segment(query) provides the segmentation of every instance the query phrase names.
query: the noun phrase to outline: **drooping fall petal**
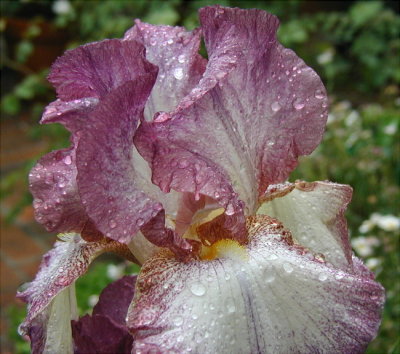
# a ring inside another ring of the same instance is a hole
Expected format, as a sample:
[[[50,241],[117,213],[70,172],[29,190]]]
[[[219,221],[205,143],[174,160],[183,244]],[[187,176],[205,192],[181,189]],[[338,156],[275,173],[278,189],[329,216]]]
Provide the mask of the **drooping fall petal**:
[[[113,251],[123,255],[129,259],[130,252],[126,246],[118,242],[105,239],[99,242],[85,242],[78,234],[65,234],[60,241],[56,242],[54,248],[44,255],[39,271],[34,280],[29,284],[27,289],[17,295],[21,299],[28,304],[28,313],[26,318],[20,327],[22,332],[29,334],[33,332],[34,336],[31,339],[33,347],[43,348],[49,345],[53,347],[54,335],[60,331],[60,323],[65,327],[65,320],[69,324],[71,319],[76,318],[76,316],[70,314],[69,305],[62,310],[59,308],[65,305],[68,300],[72,305],[75,301],[74,296],[68,288],[72,287],[76,279],[85,273],[91,262],[100,254],[107,251]],[[68,345],[68,338],[64,338],[63,342],[55,342],[57,346],[64,345]],[[58,313],[57,320],[53,320],[54,316],[49,316],[54,312]],[[38,344],[35,339],[40,341]],[[48,333],[51,337],[47,337]]]
[[[197,352],[224,353],[277,352],[281,353],[304,352],[358,353],[363,351],[376,334],[380,321],[380,313],[384,299],[383,289],[363,266],[347,272],[321,261],[318,257],[292,242],[290,234],[278,221],[265,216],[259,216],[248,219],[250,243],[246,246],[241,246],[233,241],[220,248],[215,259],[207,261],[195,261],[184,264],[178,261],[168,252],[162,253],[148,261],[143,267],[137,282],[138,291],[128,313],[128,325],[135,337],[135,350],[145,352],[154,349],[164,352]]]

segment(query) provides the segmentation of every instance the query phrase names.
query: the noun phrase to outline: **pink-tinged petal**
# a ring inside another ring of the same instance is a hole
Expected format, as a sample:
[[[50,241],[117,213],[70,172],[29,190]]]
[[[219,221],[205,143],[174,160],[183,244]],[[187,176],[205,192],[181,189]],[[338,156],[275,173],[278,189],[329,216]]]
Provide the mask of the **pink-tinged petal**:
[[[75,148],[54,151],[42,157],[32,169],[29,175],[29,182],[30,190],[34,198],[33,203],[36,220],[45,226],[48,231],[66,232],[71,231],[80,232],[87,221],[87,217],[80,200],[77,189],[76,180],[77,172],[75,162]]]
[[[99,101],[99,98],[85,98],[69,101],[63,101],[59,99],[49,104],[46,108],[44,112],[40,122],[41,124],[60,123],[66,127],[69,131],[74,132],[85,127],[86,125],[86,118],[89,113],[95,108]]]
[[[316,256],[290,242],[290,234],[274,218],[260,217],[249,218],[250,243],[245,247],[236,245],[236,250],[223,252],[220,258],[208,261],[194,261],[184,264],[177,261],[169,252],[163,252],[149,260],[143,267],[137,281],[137,291],[127,317],[128,325],[135,338],[134,352],[149,352],[155,348],[157,352],[232,353],[290,353],[294,352],[361,353],[376,334],[380,320],[380,313],[384,300],[384,289],[363,271],[345,272],[319,260]]]
[[[136,276],[124,276],[124,277],[112,283],[105,288],[100,295],[99,300],[93,310],[92,316],[87,315],[72,323],[72,328],[74,343],[74,353],[89,353],[93,352],[100,353],[130,353],[132,348],[133,339],[126,326],[125,321],[126,315],[129,305],[132,300],[135,288]]]
[[[143,59],[145,49],[143,45],[135,41],[125,41],[117,39],[111,39],[85,45],[66,52],[62,57],[58,58],[52,66],[49,80],[56,89],[58,98],[64,101],[69,101],[84,98],[99,98],[103,97],[118,87],[144,73],[153,71],[153,66]]]
[[[181,191],[207,195],[236,214],[240,208],[234,190],[245,203],[248,215],[255,211],[258,197],[269,184],[284,181],[297,163],[297,157],[311,152],[321,140],[327,116],[327,97],[321,81],[315,72],[308,67],[290,50],[284,48],[277,42],[276,35],[278,24],[276,17],[259,10],[245,10],[211,7],[200,10],[200,18],[209,56],[209,61],[205,73],[197,86],[185,97],[174,111],[159,115],[153,122],[142,124],[134,141],[140,152],[152,166],[153,180],[162,190],[167,191],[171,188]]]
[[[198,29],[188,33],[183,27],[160,26],[143,23],[139,20],[136,20],[136,25],[125,34],[125,39],[130,40],[136,40],[142,43],[146,48],[146,58],[152,63],[158,66],[159,71],[156,83],[146,105],[145,115],[148,120],[152,119],[156,112],[172,110],[190,91],[199,81],[205,69],[207,61],[198,54],[200,44],[201,34]]]
[[[278,219],[290,230],[295,240],[301,245],[308,248],[314,252],[323,254],[328,262],[339,268],[345,270],[352,267],[352,250],[350,245],[346,219],[344,213],[351,200],[352,188],[347,185],[342,185],[330,182],[314,182],[310,183],[301,181],[294,183],[289,183],[278,185],[271,185],[261,199],[265,201],[256,213],[264,214]]]
[[[137,174],[135,167],[132,163],[132,139],[134,134],[145,103],[154,81],[155,75],[146,75],[133,82],[129,82],[118,88],[106,97],[88,117],[91,129],[86,132],[85,138],[80,141],[77,151],[77,167],[79,172],[77,181],[81,198],[87,212],[99,230],[109,237],[124,242],[128,242],[140,228],[160,211],[163,207],[156,201],[151,199],[141,190],[136,186],[135,181]]]
[[[27,289],[17,295],[21,299],[28,304],[28,313],[26,318],[20,327],[22,332],[29,334],[33,328],[35,333],[38,333],[38,326],[42,328],[42,332],[53,337],[53,333],[58,330],[56,325],[51,325],[52,321],[49,315],[53,307],[61,301],[56,299],[62,298],[65,294],[67,288],[71,287],[76,279],[85,273],[90,263],[100,254],[107,251],[111,251],[116,252],[130,259],[130,253],[126,246],[117,242],[104,239],[99,242],[87,242],[83,240],[77,234],[66,234],[62,236],[62,240],[55,243],[55,247],[44,256],[38,273],[34,281],[30,283]],[[43,345],[48,345],[47,337],[42,338]],[[33,342],[32,345],[38,345]],[[72,298],[68,301],[73,301]]]
[[[146,186],[142,177],[143,172],[134,164],[132,140],[143,112],[143,108],[154,82],[155,73],[142,76],[121,86],[105,97],[88,118],[91,129],[85,132],[85,138],[80,140],[77,150],[78,186],[83,205],[90,218],[99,230],[108,237],[128,244],[140,229],[144,236],[157,246],[168,247],[176,251],[181,250],[185,253],[191,252],[192,246],[165,227],[163,206],[156,200],[151,198],[146,192],[155,188]]]

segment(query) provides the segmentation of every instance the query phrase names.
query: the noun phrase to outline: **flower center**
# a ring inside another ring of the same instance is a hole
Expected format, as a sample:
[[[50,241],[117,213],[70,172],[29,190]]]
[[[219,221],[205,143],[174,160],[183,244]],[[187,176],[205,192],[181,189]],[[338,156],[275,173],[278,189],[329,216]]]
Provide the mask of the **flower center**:
[[[248,261],[248,255],[245,246],[241,245],[236,241],[231,239],[223,239],[216,242],[209,247],[204,245],[202,247],[200,258],[202,260],[206,260],[208,261],[220,258],[230,259],[244,261]]]

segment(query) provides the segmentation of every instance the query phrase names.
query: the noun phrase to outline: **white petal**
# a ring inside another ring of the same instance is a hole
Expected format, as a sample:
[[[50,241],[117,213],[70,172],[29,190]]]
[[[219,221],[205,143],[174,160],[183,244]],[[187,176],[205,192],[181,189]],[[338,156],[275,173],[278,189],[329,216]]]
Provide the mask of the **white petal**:
[[[290,230],[295,240],[303,246],[308,248],[314,252],[323,254],[328,262],[344,270],[351,265],[351,249],[344,212],[351,199],[352,191],[350,186],[337,184],[329,182],[297,182],[289,184],[270,186],[264,197],[267,201],[258,209],[257,214],[264,214],[278,219],[284,226]]]
[[[75,285],[73,284],[59,293],[52,301],[47,310],[49,314],[46,331],[46,340],[44,352],[49,354],[58,353],[73,353],[73,348],[71,324],[71,320],[77,320],[78,318],[75,289]]]
[[[194,261],[186,264],[178,262],[171,254],[164,252],[146,262],[139,277],[134,301],[128,313],[128,325],[135,337],[135,353],[148,352],[155,349],[162,352],[223,353],[287,353],[298,352],[351,353],[363,350],[376,333],[380,320],[380,311],[384,299],[382,287],[371,278],[364,268],[356,273],[346,273],[318,260],[298,246],[290,246],[290,238],[280,225],[268,225],[272,220],[267,217],[257,217],[250,228],[251,241],[244,252],[228,252],[228,258],[221,258],[210,261]]]

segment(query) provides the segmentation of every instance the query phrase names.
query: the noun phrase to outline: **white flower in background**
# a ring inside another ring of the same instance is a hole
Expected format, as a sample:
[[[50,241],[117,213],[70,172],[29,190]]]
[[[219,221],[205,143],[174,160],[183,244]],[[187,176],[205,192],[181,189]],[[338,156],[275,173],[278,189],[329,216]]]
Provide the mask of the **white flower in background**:
[[[356,110],[352,110],[348,116],[346,117],[345,122],[346,126],[351,127],[349,126],[353,126],[358,120],[359,122],[360,114]]]
[[[69,13],[71,10],[71,5],[69,1],[67,0],[56,0],[53,4],[52,9],[55,14],[61,15]]]
[[[400,218],[393,215],[384,215],[379,217],[376,223],[376,225],[385,231],[393,232],[392,231],[400,230]]]
[[[338,102],[335,106],[335,110],[340,111],[345,111],[350,109],[351,107],[351,102],[347,100],[343,100],[345,101]]]
[[[380,259],[376,258],[368,258],[370,259],[366,260],[366,265],[370,270],[374,270],[381,265],[382,261]]]
[[[94,307],[97,303],[99,299],[99,296],[95,294],[90,296],[89,296],[88,300],[88,304],[90,307]]]
[[[371,236],[372,237],[367,237],[362,236],[352,239],[351,243],[353,248],[359,255],[363,257],[367,257],[373,254],[374,248],[375,247],[380,245],[380,241],[375,237]]]
[[[318,56],[317,57],[317,62],[322,65],[330,63],[333,59],[334,55],[334,51],[333,48],[329,48],[323,52]]]
[[[360,225],[359,230],[359,232],[364,234],[372,230],[375,225],[375,223],[370,220],[366,220]]]
[[[124,266],[123,264],[119,265],[109,264],[107,267],[107,276],[112,280],[116,280],[122,277],[123,275]]]
[[[388,125],[384,128],[384,133],[388,135],[394,135],[397,131],[397,125],[394,123],[392,123]]]

